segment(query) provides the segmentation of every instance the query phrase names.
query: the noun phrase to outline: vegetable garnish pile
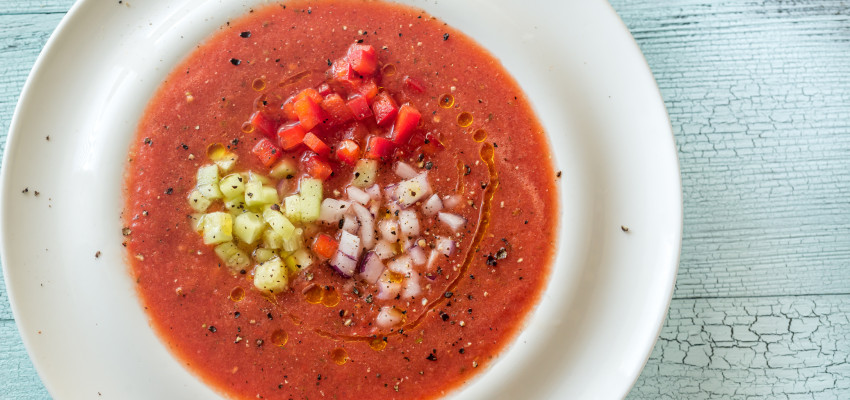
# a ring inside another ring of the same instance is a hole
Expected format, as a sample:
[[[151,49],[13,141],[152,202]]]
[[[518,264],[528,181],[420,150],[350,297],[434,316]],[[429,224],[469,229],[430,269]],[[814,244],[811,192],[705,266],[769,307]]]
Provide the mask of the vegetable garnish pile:
[[[453,235],[466,225],[466,219],[451,210],[462,203],[461,195],[435,193],[429,176],[430,164],[423,158],[442,149],[438,135],[420,130],[421,114],[413,104],[398,105],[392,94],[381,88],[379,63],[376,51],[371,45],[351,44],[346,55],[330,64],[326,80],[316,87],[306,88],[285,101],[279,109],[255,111],[242,130],[263,134],[251,151],[268,170],[262,171],[234,171],[238,156],[219,144],[210,145],[208,153],[211,163],[197,169],[197,184],[188,197],[197,231],[232,273],[252,276],[254,288],[270,296],[286,292],[295,276],[310,274],[310,269],[328,265],[344,280],[357,280],[366,291],[375,293],[373,302],[416,298],[422,291],[422,278],[436,280],[436,263],[455,254],[458,246]],[[402,310],[385,304],[375,320],[377,327],[392,328],[405,321]],[[350,183],[340,190],[327,191],[323,182],[341,173],[350,173]],[[426,235],[423,226],[442,225],[444,236]],[[422,91],[422,83],[408,76],[404,81],[410,90]],[[415,166],[403,160],[412,154],[422,154]],[[379,179],[380,170],[393,174],[392,179]]]

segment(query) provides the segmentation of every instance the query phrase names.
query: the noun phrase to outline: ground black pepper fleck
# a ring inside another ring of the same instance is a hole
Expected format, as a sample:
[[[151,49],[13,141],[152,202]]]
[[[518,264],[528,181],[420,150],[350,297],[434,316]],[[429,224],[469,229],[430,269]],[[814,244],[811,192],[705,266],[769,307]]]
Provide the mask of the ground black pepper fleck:
[[[247,38],[251,37],[251,32],[249,31],[243,31],[245,32],[241,32],[240,35],[243,38]]]
[[[443,40],[446,41],[449,39],[450,35],[447,33],[446,32],[443,36]]]
[[[210,332],[215,333],[217,330],[215,326],[209,326],[208,329]]]
[[[235,58],[231,58],[229,62],[235,66],[237,66],[241,64],[241,60]]]

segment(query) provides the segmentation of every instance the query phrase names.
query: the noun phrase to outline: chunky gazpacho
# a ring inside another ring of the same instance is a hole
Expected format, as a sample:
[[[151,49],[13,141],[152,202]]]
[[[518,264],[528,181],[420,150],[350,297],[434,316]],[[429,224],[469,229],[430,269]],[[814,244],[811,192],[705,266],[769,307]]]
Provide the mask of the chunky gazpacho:
[[[221,28],[171,72],[150,103],[140,123],[127,163],[123,235],[138,292],[152,325],[173,353],[191,370],[226,395],[235,398],[419,399],[441,397],[478,374],[509,343],[542,292],[552,260],[557,224],[556,176],[545,136],[521,90],[496,59],[464,35],[420,10],[379,1],[296,1],[260,7]]]

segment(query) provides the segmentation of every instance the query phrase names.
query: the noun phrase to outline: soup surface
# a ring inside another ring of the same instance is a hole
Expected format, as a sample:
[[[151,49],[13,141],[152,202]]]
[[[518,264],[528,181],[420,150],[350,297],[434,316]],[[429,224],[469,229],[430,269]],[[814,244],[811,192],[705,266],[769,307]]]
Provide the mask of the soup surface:
[[[558,221],[557,179],[546,137],[520,88],[494,57],[458,31],[422,11],[381,1],[291,1],[265,6],[223,26],[170,73],[146,109],[129,154],[125,180],[124,242],[141,301],[162,341],[194,374],[232,398],[420,399],[442,397],[479,373],[510,343],[542,293],[552,261]]]

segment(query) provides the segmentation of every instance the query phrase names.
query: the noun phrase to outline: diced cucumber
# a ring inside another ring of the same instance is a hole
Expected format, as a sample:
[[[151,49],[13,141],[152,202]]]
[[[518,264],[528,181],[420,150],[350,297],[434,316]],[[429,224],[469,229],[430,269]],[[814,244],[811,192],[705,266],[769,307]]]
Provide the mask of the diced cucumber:
[[[301,248],[303,243],[302,238],[303,229],[297,228],[294,233],[290,238],[283,238],[282,247],[283,250],[289,252],[293,252]]]
[[[198,212],[204,212],[210,206],[212,202],[201,194],[201,192],[197,189],[193,189],[188,196],[188,201],[192,209]]]
[[[229,241],[218,245],[213,249],[216,254],[232,271],[237,272],[248,267],[250,263],[250,257],[235,244],[231,241]]]
[[[251,244],[257,241],[261,236],[265,228],[265,222],[259,214],[247,212],[236,216],[233,228],[235,236],[244,243]]]
[[[190,222],[192,227],[196,232],[201,233],[203,230],[203,220],[204,214],[199,213],[195,213],[190,215]]]
[[[352,183],[356,187],[364,188],[374,183],[376,179],[378,166],[378,160],[359,159],[356,164],[353,172],[354,176]]]
[[[240,197],[229,199],[225,199],[224,204],[225,208],[230,211],[235,213],[239,213],[246,209],[246,205],[244,201],[244,198]]]
[[[253,255],[253,259],[258,263],[263,263],[277,256],[277,254],[274,250],[260,247],[254,250]]]
[[[273,229],[266,229],[263,234],[263,247],[270,249],[279,249],[283,247],[283,238],[278,232]]]
[[[245,185],[244,199],[247,206],[252,207],[257,207],[262,205],[262,202],[260,200],[262,196],[262,191],[263,187],[261,182],[257,180],[249,180]]]
[[[278,211],[271,209],[267,209],[263,211],[263,217],[270,227],[278,233],[281,237],[283,239],[291,237],[294,233],[295,227],[283,214]]]
[[[258,181],[262,183],[264,185],[269,185],[272,183],[270,179],[269,178],[257,173],[253,171],[249,171],[248,174],[248,178],[249,182],[254,181]]]
[[[318,219],[321,211],[321,205],[323,194],[322,180],[310,178],[303,178],[300,183],[300,195],[301,199],[300,203],[301,217],[301,222],[313,222]]]
[[[287,269],[290,276],[294,276],[300,272],[297,261],[294,255],[289,255],[284,257],[284,263]]]
[[[315,259],[313,255],[305,247],[294,252],[292,255],[295,259],[297,267],[302,270],[310,267],[315,263]]]
[[[290,195],[284,199],[284,208],[285,214],[288,219],[293,222],[301,222],[301,200],[300,196],[296,195]]]
[[[274,166],[272,168],[269,174],[272,178],[279,179],[284,179],[290,176],[294,176],[297,171],[296,164],[294,160],[285,158],[280,161]]]
[[[217,165],[205,165],[199,168],[197,172],[197,185],[199,186],[207,184],[218,185],[219,181],[219,171]]]
[[[254,208],[260,208],[264,205],[277,203],[279,201],[277,192],[273,187],[263,186],[261,182],[257,180],[250,181],[245,184],[245,201],[247,206]]]
[[[240,173],[235,173],[226,176],[220,180],[219,187],[221,192],[226,199],[232,199],[237,197],[241,197],[245,190],[245,179]]]
[[[223,212],[213,212],[206,214],[203,218],[203,235],[204,243],[208,245],[228,242],[232,240],[232,224],[233,218],[230,214]]]
[[[230,171],[237,161],[238,157],[235,153],[230,152],[226,152],[220,159],[214,160],[215,164],[219,167],[222,172],[226,172]]]
[[[215,165],[206,165],[199,168],[197,172],[197,189],[202,196],[210,200],[221,199],[222,194],[219,188],[219,178],[218,167]]]
[[[278,256],[256,266],[254,273],[254,286],[259,290],[270,293],[279,293],[285,291],[288,287],[288,280],[287,271],[282,261]]]

